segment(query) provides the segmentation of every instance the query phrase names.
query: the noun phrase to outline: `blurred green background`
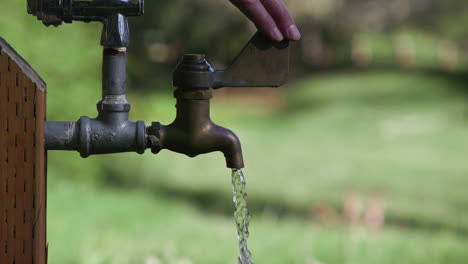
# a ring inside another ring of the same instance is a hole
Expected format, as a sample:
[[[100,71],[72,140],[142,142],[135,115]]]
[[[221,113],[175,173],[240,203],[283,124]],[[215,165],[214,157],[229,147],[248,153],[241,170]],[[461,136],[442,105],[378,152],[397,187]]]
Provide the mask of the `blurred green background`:
[[[286,0],[303,33],[303,40],[293,46],[292,77],[288,85],[280,89],[227,89],[216,94],[212,111],[214,121],[235,131],[242,141],[245,157],[250,209],[252,216],[250,246],[255,263],[352,264],[418,263],[468,263],[468,166],[465,159],[468,146],[466,23],[468,19],[468,4],[458,0],[396,0],[392,1],[378,0]],[[50,264],[147,264],[234,263],[238,250],[231,197],[230,174],[220,153],[214,153],[193,159],[165,151],[155,156],[148,152],[144,155],[122,154],[81,159],[77,153],[50,152],[48,167],[48,232]],[[129,99],[132,104],[132,120],[171,122],[175,115],[174,100],[171,96],[170,73],[181,54],[188,52],[207,53],[210,60],[220,67],[233,58],[254,31],[252,25],[226,0],[181,0],[165,1],[147,0],[145,17],[131,19],[132,35],[129,63]],[[8,0],[0,4],[0,33],[38,72],[48,83],[48,120],[77,120],[81,115],[96,116],[95,103],[100,99],[101,25],[77,23],[47,28],[26,13],[26,0]]]

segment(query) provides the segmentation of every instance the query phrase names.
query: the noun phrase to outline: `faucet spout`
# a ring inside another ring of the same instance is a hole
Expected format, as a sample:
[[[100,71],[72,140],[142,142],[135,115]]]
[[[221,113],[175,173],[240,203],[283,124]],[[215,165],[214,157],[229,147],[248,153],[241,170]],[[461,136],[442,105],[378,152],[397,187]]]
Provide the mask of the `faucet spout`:
[[[227,167],[240,169],[244,167],[241,145],[237,136],[230,130],[215,124],[210,117],[210,103],[209,99],[188,99],[178,98],[177,103],[177,116],[172,124],[165,126],[158,123],[153,123],[148,132],[149,145],[151,146],[153,153],[158,153],[161,149],[166,149],[192,157],[212,152],[219,151],[223,153],[225,157]],[[211,90],[209,92],[211,97]]]
[[[228,168],[236,169],[240,169],[244,168],[243,154],[242,153],[241,144],[236,134],[230,130],[222,128],[225,132],[222,139],[223,140],[222,147],[221,151],[222,151],[224,155],[226,160],[226,164]]]

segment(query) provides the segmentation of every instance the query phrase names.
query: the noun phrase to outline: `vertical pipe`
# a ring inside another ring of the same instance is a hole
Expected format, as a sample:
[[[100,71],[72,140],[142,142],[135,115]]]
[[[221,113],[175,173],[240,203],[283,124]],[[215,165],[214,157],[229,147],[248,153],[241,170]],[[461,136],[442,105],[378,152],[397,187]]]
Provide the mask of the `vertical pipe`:
[[[126,98],[126,47],[116,48],[105,47],[103,53],[102,78],[102,99],[98,104],[98,110],[99,114],[98,119],[110,124],[122,124],[128,121],[129,117],[130,105]]]
[[[126,65],[127,67],[126,58],[126,48],[111,48],[105,47],[103,53],[103,63],[102,67],[103,85],[103,101],[107,95],[125,95],[126,91]]]

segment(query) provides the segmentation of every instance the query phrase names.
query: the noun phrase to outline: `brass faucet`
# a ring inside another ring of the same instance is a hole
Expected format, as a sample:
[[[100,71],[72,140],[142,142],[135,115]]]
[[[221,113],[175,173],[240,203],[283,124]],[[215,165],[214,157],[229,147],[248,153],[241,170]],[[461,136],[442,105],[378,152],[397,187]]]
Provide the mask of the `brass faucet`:
[[[149,146],[151,147],[153,153],[157,154],[160,150],[165,149],[179,153],[185,154],[190,157],[194,157],[199,155],[216,151],[222,151],[226,159],[227,167],[232,168],[243,168],[244,165],[240,141],[237,136],[230,130],[217,125],[210,119],[210,99],[189,99],[177,98],[177,114],[174,122],[167,126],[162,125],[159,123],[154,123],[148,129]],[[211,96],[211,91],[206,91],[206,96]]]

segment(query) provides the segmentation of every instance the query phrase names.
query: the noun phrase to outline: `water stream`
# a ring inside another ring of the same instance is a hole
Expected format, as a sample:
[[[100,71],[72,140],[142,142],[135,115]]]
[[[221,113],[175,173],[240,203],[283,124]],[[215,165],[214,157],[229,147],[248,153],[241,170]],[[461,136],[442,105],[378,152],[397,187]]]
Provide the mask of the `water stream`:
[[[247,242],[249,235],[249,228],[250,217],[249,212],[247,206],[247,195],[245,178],[241,169],[233,169],[232,172],[233,198],[235,209],[234,215],[236,223],[238,235],[240,254],[238,259],[237,264],[254,264],[251,260],[251,253],[248,248]]]

